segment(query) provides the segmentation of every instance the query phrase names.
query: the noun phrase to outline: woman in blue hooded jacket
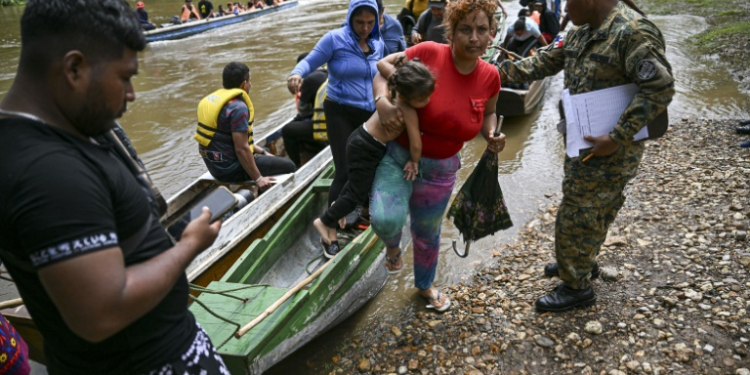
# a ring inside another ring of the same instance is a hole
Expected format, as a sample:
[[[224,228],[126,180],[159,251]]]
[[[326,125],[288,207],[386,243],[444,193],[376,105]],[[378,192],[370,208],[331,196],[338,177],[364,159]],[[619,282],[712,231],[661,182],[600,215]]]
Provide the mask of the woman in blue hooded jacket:
[[[302,79],[322,65],[327,64],[329,73],[327,98],[324,103],[328,137],[336,170],[334,179],[329,190],[329,205],[336,199],[348,179],[348,170],[346,158],[346,144],[351,133],[369,119],[375,109],[375,101],[373,97],[372,82],[377,72],[376,64],[383,56],[384,47],[380,34],[378,22],[378,8],[375,0],[352,0],[349,5],[348,16],[343,26],[324,35],[305,59],[299,62],[292,71],[286,82],[291,93],[296,94]],[[331,249],[325,244],[326,252],[334,256],[338,249]]]

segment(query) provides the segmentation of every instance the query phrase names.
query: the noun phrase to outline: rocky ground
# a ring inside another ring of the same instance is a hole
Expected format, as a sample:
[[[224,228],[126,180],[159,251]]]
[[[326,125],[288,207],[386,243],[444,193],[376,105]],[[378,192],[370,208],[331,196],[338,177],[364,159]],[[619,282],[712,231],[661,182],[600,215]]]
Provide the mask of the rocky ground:
[[[456,305],[442,315],[429,312],[405,313],[397,321],[383,322],[343,349],[333,360],[333,373],[506,374],[750,374],[750,316],[746,315],[750,300],[750,252],[746,230],[750,219],[750,152],[737,146],[744,138],[733,133],[737,121],[721,121],[684,119],[673,124],[665,139],[650,141],[638,176],[628,190],[628,199],[612,228],[598,259],[603,268],[603,277],[593,283],[599,302],[593,307],[555,314],[534,312],[533,301],[552,290],[560,281],[543,277],[542,267],[553,258],[555,203],[541,209],[536,218],[527,224],[516,243],[497,249],[493,261],[478,273],[470,284],[444,287]]]

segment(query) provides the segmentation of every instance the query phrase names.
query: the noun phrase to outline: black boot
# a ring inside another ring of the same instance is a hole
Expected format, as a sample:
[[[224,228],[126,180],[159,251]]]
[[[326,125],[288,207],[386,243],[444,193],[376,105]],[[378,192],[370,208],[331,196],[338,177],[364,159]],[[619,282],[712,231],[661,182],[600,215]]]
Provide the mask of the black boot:
[[[535,303],[536,310],[542,312],[548,311],[559,312],[569,310],[577,307],[590,306],[596,302],[596,297],[591,287],[584,289],[571,289],[562,284],[560,284],[555,291],[545,296],[538,299]]]
[[[750,134],[750,119],[747,123],[743,122],[741,122],[742,126],[740,126],[736,127],[736,132],[739,134]]]
[[[557,263],[552,263],[545,266],[544,271],[545,276],[550,277],[554,277],[559,276],[559,267]],[[591,279],[597,279],[600,275],[600,270],[598,265],[599,264],[595,262],[592,269],[591,274]]]

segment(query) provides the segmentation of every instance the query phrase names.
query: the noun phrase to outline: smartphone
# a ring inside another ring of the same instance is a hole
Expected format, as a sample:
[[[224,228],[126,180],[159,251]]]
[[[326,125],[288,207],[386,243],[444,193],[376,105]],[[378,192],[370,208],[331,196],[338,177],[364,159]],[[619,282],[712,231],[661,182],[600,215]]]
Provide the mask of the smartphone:
[[[234,194],[225,187],[222,186],[210,193],[207,197],[202,200],[191,209],[189,215],[189,222],[199,217],[202,212],[202,207],[207,206],[211,212],[210,222],[213,222],[222,217],[230,210],[237,205],[238,201]]]

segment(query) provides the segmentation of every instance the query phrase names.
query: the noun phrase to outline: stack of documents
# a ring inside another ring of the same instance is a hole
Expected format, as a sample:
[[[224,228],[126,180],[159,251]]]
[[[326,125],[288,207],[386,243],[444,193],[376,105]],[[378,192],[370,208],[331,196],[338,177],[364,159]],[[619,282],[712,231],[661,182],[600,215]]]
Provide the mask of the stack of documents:
[[[595,137],[609,134],[617,124],[622,114],[638,92],[638,87],[634,84],[628,84],[581,94],[571,95],[567,88],[562,92],[562,102],[567,124],[566,147],[566,152],[569,157],[578,157],[581,149],[590,148],[594,146],[582,138],[587,135]],[[645,139],[649,137],[648,127],[644,126],[634,137],[634,141]]]

